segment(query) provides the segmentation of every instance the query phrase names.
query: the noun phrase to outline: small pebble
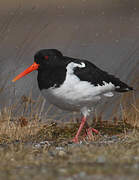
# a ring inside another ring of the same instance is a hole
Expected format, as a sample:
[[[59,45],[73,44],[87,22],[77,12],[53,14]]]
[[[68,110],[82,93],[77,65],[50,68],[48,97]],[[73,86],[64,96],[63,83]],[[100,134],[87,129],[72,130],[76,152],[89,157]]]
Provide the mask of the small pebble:
[[[86,175],[86,173],[84,172],[80,172],[79,175],[81,178],[85,177]]]
[[[41,148],[41,145],[39,144],[35,144],[34,147],[39,148]]]
[[[35,144],[34,147],[39,148],[44,147],[44,145],[48,146],[52,145],[47,141],[42,141],[42,142]]]
[[[67,172],[67,170],[63,168],[59,169],[59,172],[63,174],[66,174]]]
[[[66,152],[61,150],[58,152],[58,155],[62,157],[66,155]]]
[[[106,160],[105,156],[98,156],[96,160],[97,163],[105,163],[106,161]]]
[[[56,152],[52,151],[48,151],[48,154],[52,157],[54,157],[56,154]]]
[[[64,147],[56,147],[56,150],[64,150]]]
[[[42,141],[44,142],[40,142],[40,144],[49,146],[52,145],[48,142],[50,141]]]
[[[139,163],[137,163],[133,165],[134,170],[135,169],[139,169]]]
[[[69,177],[65,180],[73,180],[73,178]]]
[[[114,140],[118,140],[118,137],[114,135],[110,137],[112,138],[110,139]]]
[[[139,156],[132,157],[134,158],[134,160],[139,161]]]

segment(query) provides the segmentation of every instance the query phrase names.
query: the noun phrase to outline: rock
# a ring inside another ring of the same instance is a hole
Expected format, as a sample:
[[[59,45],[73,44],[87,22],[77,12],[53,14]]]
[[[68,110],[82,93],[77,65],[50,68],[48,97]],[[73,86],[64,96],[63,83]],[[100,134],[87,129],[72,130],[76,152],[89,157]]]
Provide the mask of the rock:
[[[62,156],[66,156],[67,153],[65,151],[61,150],[58,152],[58,155],[64,157]]]
[[[63,168],[60,168],[59,171],[60,173],[65,174],[67,173],[67,170]]]
[[[64,147],[63,147],[59,146],[61,147],[56,147],[56,150],[64,150]]]
[[[110,137],[112,138],[110,139],[114,140],[118,140],[118,137],[114,135]]]
[[[80,172],[79,174],[79,178],[80,177],[82,178],[86,176],[86,173],[84,172]]]
[[[96,160],[97,163],[105,163],[106,161],[106,160],[105,156],[98,156]]]

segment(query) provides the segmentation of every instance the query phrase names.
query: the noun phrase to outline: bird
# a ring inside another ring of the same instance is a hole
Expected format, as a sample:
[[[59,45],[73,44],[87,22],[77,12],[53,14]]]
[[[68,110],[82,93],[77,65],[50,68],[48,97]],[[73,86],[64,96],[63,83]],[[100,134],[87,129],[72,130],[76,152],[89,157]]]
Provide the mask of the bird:
[[[15,77],[12,81],[14,82],[31,72],[37,69],[38,73],[37,78],[39,88],[42,94],[48,101],[50,103],[56,106],[61,109],[68,111],[76,111],[81,113],[82,117],[80,125],[75,137],[71,140],[75,143],[79,143],[79,136],[85,124],[90,113],[103,98],[104,97],[110,98],[116,93],[114,92],[121,93],[127,92],[134,89],[131,87],[113,75],[112,75],[101,69],[91,62],[85,59],[81,59],[65,56],[59,50],[55,49],[42,49],[35,53],[34,58],[34,63],[21,73]],[[93,131],[96,133],[98,133],[97,129],[92,128],[88,128],[88,134]]]

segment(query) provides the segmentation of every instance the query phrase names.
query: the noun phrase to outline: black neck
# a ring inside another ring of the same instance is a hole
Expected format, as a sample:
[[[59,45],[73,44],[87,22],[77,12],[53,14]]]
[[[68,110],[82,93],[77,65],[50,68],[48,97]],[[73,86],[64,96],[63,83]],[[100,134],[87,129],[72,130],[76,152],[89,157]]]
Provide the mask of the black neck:
[[[38,83],[40,90],[45,89],[47,89],[51,87],[58,87],[64,82],[66,75],[66,67],[63,63],[62,65],[54,66],[53,67],[51,66],[44,69],[38,70],[38,75],[37,80],[38,78]]]

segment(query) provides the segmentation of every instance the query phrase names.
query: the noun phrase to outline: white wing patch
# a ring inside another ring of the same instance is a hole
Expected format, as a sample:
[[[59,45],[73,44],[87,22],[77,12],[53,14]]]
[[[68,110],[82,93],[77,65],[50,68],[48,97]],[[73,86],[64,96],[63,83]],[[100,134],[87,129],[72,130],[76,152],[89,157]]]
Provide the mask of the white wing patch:
[[[84,68],[85,67],[85,63],[81,62],[83,63],[79,64],[71,62],[71,64],[70,62],[66,68],[67,70],[67,76],[69,74],[73,74],[74,70],[75,66],[76,67]]]

